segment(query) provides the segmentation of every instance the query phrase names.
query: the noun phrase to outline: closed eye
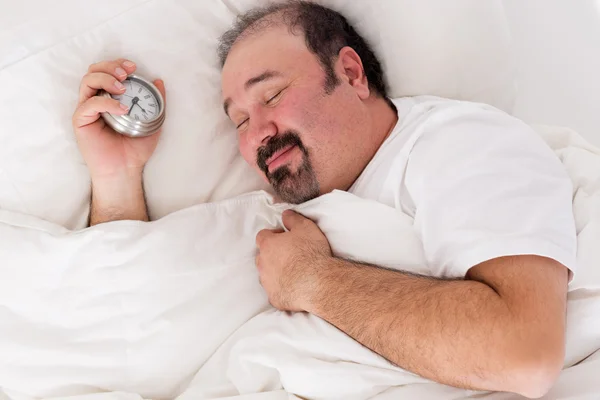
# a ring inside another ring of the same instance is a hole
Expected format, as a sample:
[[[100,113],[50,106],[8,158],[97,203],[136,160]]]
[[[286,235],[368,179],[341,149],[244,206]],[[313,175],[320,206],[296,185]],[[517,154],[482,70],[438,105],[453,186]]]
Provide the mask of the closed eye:
[[[239,124],[236,128],[237,129],[239,129],[241,127],[249,121],[249,118],[246,119]]]
[[[271,104],[280,97],[283,92],[283,90],[282,90],[279,92],[274,96],[267,101],[266,104],[269,105]]]

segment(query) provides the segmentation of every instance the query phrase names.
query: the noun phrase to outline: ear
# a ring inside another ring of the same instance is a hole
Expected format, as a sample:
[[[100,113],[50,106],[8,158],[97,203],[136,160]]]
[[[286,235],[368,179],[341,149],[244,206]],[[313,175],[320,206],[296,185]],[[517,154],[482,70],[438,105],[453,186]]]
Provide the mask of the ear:
[[[370,95],[370,91],[367,77],[365,73],[362,61],[360,57],[355,50],[348,46],[341,48],[338,56],[337,65],[342,78],[352,86],[362,100],[366,100]]]

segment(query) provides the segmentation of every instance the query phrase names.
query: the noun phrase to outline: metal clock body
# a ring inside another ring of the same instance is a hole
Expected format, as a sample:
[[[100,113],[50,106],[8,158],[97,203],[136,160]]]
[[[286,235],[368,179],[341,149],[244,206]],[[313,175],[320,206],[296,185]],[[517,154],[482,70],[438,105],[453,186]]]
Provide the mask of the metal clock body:
[[[151,135],[157,132],[163,124],[165,117],[165,102],[160,92],[153,83],[145,79],[138,75],[131,74],[122,82],[127,90],[118,96],[101,90],[98,95],[115,99],[129,107],[129,112],[124,115],[115,115],[107,112],[102,113],[102,117],[111,128],[121,134],[132,137],[142,137]]]

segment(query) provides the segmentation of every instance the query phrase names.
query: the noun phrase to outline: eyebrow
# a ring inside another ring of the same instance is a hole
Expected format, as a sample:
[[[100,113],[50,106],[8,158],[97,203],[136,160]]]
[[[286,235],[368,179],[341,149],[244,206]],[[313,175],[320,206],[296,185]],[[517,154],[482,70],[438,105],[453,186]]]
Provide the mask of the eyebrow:
[[[268,70],[261,74],[248,80],[244,85],[246,91],[255,85],[262,82],[278,77],[283,76],[280,72]],[[229,115],[229,109],[232,102],[231,98],[227,98],[224,103],[223,107],[225,112],[228,117]]]

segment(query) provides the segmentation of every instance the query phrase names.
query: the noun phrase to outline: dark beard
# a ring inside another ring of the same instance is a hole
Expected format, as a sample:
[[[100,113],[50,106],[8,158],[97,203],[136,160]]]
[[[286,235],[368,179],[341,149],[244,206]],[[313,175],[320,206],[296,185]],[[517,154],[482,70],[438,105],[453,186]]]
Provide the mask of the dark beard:
[[[272,186],[275,192],[283,201],[294,204],[299,204],[310,200],[319,196],[320,192],[320,187],[310,161],[309,152],[303,144],[298,134],[293,131],[287,131],[282,134],[271,138],[266,145],[258,149],[257,154],[257,165],[262,170]],[[301,150],[303,157],[300,165],[294,174],[286,164],[271,172],[269,170],[266,161],[274,154],[278,151],[289,146],[294,146]]]

